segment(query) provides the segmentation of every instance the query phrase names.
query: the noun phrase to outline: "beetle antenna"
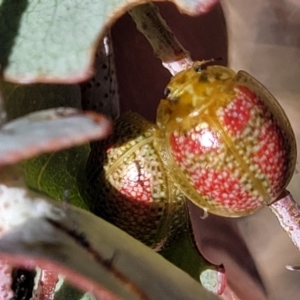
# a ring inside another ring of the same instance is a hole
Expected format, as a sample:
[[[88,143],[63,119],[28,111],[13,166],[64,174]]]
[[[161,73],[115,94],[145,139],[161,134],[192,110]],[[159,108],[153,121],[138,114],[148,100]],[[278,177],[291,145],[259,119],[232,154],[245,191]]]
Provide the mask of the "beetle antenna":
[[[194,63],[193,67],[196,72],[200,72],[207,68],[207,64],[212,63],[210,62],[214,62],[221,61],[222,59],[222,57],[218,57],[214,58],[211,58],[206,60],[198,61]]]

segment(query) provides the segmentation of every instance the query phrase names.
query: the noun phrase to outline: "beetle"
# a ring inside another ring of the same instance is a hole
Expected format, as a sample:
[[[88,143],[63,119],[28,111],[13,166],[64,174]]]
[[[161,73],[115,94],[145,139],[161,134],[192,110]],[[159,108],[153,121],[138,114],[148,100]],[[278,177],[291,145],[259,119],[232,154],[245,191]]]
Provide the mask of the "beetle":
[[[243,71],[236,73],[229,68],[221,66],[205,66],[205,62],[196,62],[192,68],[179,73],[173,77],[167,87],[167,96],[160,102],[157,113],[157,123],[158,127],[156,145],[166,166],[171,169],[170,175],[185,195],[196,204],[211,213],[223,216],[235,217],[249,214],[270,203],[276,199],[289,183],[294,171],[297,157],[295,137],[292,128],[286,115],[277,101],[265,87],[250,75]]]

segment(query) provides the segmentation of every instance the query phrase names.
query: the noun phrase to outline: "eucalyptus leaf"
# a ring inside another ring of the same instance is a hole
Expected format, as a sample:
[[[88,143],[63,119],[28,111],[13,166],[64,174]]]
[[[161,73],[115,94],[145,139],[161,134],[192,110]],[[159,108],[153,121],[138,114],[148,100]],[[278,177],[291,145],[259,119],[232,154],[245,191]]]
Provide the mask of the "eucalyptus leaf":
[[[137,0],[84,0],[75,2],[67,0],[56,1],[50,0],[24,0],[14,1],[0,0],[0,74],[7,80],[23,83],[42,82],[62,82],[67,83],[83,81],[92,75],[92,61],[99,39],[104,36],[107,24],[111,24],[123,12],[127,9],[142,2]],[[215,1],[207,0],[198,1],[194,0],[173,1],[185,11],[194,14],[206,11]]]
[[[8,121],[21,117],[33,112],[56,107],[72,107],[81,109],[81,93],[79,85],[69,85],[47,84],[41,84],[23,85],[2,81],[0,81],[0,88],[4,96],[6,113]]]
[[[90,146],[88,144],[81,146],[61,151],[50,154],[43,154],[20,163],[24,172],[24,177],[28,186],[44,193],[56,200],[62,200],[85,209],[89,209],[84,200],[85,184],[85,171],[86,163],[90,150]]]
[[[0,239],[0,258],[13,265],[21,267],[35,268],[37,265],[50,271],[59,273],[75,286],[87,292],[91,292],[100,299],[112,294],[123,299],[170,299],[174,300],[215,299],[213,295],[203,289],[200,284],[185,273],[164,259],[158,254],[119,229],[90,213],[72,206],[66,206],[58,202],[53,202],[37,193],[26,189],[22,177],[13,171],[17,170],[13,168],[1,174],[0,196],[1,220],[4,231]],[[11,203],[7,206],[7,200],[11,198]]]
[[[5,165],[18,162],[23,159],[29,158],[42,153],[52,152],[86,143],[91,140],[99,139],[104,137],[110,132],[110,124],[108,120],[102,116],[95,113],[84,113],[75,109],[69,108],[56,108],[33,113],[5,124],[0,130],[0,165]]]
[[[81,146],[49,154],[43,154],[22,162],[26,182],[31,187],[45,193],[54,199],[61,200],[64,198],[69,202],[80,207],[87,209],[80,192],[84,190],[84,175],[86,162],[90,149],[89,145],[86,144]],[[66,85],[42,84],[22,85],[1,81],[0,86],[5,96],[6,111],[8,120],[14,119],[28,114],[32,112],[55,107],[70,107],[81,108],[81,93],[79,85]]]

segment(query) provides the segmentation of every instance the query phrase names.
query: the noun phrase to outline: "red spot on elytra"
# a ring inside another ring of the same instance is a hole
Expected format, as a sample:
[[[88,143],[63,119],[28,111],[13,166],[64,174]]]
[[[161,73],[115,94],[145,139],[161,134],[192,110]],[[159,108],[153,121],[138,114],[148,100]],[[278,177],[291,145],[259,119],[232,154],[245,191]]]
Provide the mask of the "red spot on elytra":
[[[253,160],[258,166],[262,173],[266,175],[269,180],[270,187],[272,192],[276,194],[278,192],[282,189],[283,182],[285,181],[285,174],[287,165],[286,156],[286,152],[284,143],[284,139],[280,130],[274,122],[270,121],[262,128],[258,139],[259,143],[259,148],[257,152],[253,155]]]
[[[238,97],[244,97],[246,100],[247,101],[252,103],[252,105],[256,105],[259,104],[259,101],[257,96],[248,88],[244,86],[237,86],[236,89],[238,92],[237,98]]]
[[[240,134],[244,129],[247,125],[250,119],[251,115],[251,111],[252,107],[258,103],[256,95],[247,88],[242,86],[236,88],[237,93],[235,97],[224,109],[224,118],[223,120],[224,124],[231,134],[236,135]]]
[[[129,166],[128,171],[122,179],[120,193],[131,199],[137,201],[152,202],[151,183],[151,174],[147,174],[144,170],[140,170],[139,166],[134,163]],[[140,173],[143,172],[143,174]]]
[[[206,153],[210,153],[215,150],[219,148],[219,140],[216,135],[211,129],[207,128],[197,130],[196,128],[192,128],[184,134],[176,135],[172,134],[170,138],[170,144],[174,158],[176,159],[178,163],[184,166],[187,166],[193,163],[193,156],[197,160],[200,156]]]
[[[112,193],[111,197],[105,206],[107,210],[106,218],[108,220],[134,237],[152,247],[160,247],[160,241],[156,241],[156,235],[157,229],[161,221],[165,206],[167,206],[167,202],[163,202],[153,195],[152,189],[157,187],[153,187],[154,183],[148,175],[144,176],[141,172],[143,170],[128,168],[120,178],[120,188],[114,193]]]
[[[242,183],[240,182],[238,178],[233,177],[232,173],[228,170],[219,171],[212,169],[205,169],[203,170],[198,170],[193,174],[191,176],[194,186],[199,193],[209,198],[215,202],[218,202],[222,207],[230,209],[234,211],[249,210],[255,209],[261,205],[259,199],[252,195],[250,191],[246,190]]]
[[[131,181],[125,181],[120,191],[121,193],[129,198],[135,199],[137,201],[144,201],[149,202],[152,200],[152,196],[150,191],[145,190],[145,182],[143,181],[139,181],[135,182]],[[150,183],[149,179],[146,183]]]

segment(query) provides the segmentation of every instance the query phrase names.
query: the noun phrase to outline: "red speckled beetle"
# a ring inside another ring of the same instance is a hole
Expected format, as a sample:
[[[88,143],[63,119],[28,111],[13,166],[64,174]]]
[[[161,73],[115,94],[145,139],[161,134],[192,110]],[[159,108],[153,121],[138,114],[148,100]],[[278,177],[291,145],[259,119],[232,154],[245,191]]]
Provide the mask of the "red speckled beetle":
[[[193,67],[174,76],[167,87],[167,97],[161,101],[158,108],[157,119],[158,127],[156,145],[166,166],[170,169],[171,176],[183,193],[196,204],[211,213],[231,217],[246,215],[275,200],[287,185],[293,173],[296,162],[296,146],[294,134],[287,117],[275,98],[257,81],[243,70],[237,73],[226,67],[220,66],[211,66],[201,69],[202,64],[198,62]]]
[[[155,132],[157,127],[135,113],[129,112],[124,114],[114,122],[113,133],[108,139],[98,142],[93,145],[87,166],[89,193],[91,197],[91,210],[152,248],[159,250],[173,234],[178,233],[186,224],[186,217],[184,196],[173,183],[154,145]]]

